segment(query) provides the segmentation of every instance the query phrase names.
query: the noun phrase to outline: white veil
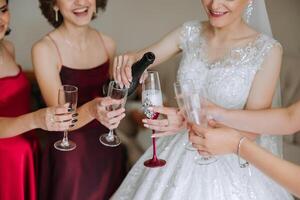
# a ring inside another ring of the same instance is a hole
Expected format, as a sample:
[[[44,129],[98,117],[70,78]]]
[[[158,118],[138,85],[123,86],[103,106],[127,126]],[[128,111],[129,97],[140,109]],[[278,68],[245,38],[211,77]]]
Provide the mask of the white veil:
[[[249,20],[249,25],[254,28],[254,29],[267,35],[271,37],[273,37],[270,23],[266,7],[265,0],[253,0],[253,11],[251,16]],[[258,143],[262,146],[269,150],[273,153],[277,155],[282,156],[282,136],[263,135],[258,139]],[[281,105],[281,96],[280,85],[280,81],[278,81],[278,82],[275,94],[273,100],[273,107],[280,107]]]

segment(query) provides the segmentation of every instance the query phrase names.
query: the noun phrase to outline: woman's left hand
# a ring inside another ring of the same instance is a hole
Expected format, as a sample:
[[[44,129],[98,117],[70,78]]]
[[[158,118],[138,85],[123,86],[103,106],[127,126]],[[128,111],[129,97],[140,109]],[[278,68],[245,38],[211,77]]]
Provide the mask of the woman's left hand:
[[[233,129],[225,127],[217,128],[205,128],[195,124],[193,124],[190,128],[189,134],[189,138],[194,147],[198,150],[199,153],[203,152],[207,152],[211,155],[220,155],[225,154],[236,153],[237,147],[239,141],[242,136],[239,133],[239,132]]]
[[[154,137],[161,137],[175,134],[180,130],[185,127],[185,122],[184,118],[182,114],[177,108],[167,107],[153,107],[149,109],[153,109],[151,111],[159,113],[164,115],[166,119],[159,119],[155,120],[147,119],[143,119],[144,127],[151,129],[156,131],[157,132],[151,136]]]

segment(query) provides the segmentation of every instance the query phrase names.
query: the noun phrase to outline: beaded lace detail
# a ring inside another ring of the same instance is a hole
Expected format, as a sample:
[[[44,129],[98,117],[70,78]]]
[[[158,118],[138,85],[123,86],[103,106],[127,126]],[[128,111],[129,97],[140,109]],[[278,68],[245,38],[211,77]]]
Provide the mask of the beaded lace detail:
[[[238,163],[238,158],[234,155],[218,156],[218,160],[214,163],[209,165],[197,165],[195,160],[199,154],[195,151],[187,151],[184,146],[188,141],[187,131],[176,135],[159,139],[157,143],[157,149],[158,157],[167,160],[167,165],[161,168],[153,169],[145,168],[143,162],[152,157],[152,147],[148,149],[133,167],[120,187],[113,197],[113,200],[192,200],[200,199],[209,200],[292,200],[293,198],[282,188],[251,165],[247,168],[241,169]],[[276,41],[262,34],[254,41],[243,48],[235,48],[221,60],[211,63],[206,59],[204,52],[203,40],[201,36],[201,27],[199,22],[193,21],[184,24],[182,28],[181,41],[181,47],[183,55],[178,72],[178,79],[193,79],[197,84],[198,89],[206,88],[209,99],[215,103],[227,108],[238,109],[244,108],[255,75],[258,70],[262,70],[261,66],[265,57],[274,45],[280,45]],[[276,142],[272,146],[272,140],[268,136],[264,139],[266,147],[277,150]]]

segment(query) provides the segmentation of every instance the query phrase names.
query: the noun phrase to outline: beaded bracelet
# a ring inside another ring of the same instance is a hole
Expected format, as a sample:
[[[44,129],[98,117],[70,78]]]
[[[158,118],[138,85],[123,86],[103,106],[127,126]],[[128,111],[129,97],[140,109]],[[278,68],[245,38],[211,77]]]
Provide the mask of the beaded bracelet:
[[[240,150],[242,142],[247,138],[243,136],[244,137],[241,137],[238,144],[237,151],[238,161],[240,168],[245,168],[249,166],[249,164],[246,160],[244,163],[241,163],[240,152]]]

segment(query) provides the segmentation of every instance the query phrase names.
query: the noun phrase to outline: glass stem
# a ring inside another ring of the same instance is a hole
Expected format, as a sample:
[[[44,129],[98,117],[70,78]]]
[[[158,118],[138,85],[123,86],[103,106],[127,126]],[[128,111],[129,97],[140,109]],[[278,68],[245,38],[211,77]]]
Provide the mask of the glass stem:
[[[107,136],[107,140],[109,141],[113,141],[114,139],[113,130],[110,130]]]
[[[64,132],[64,136],[62,142],[63,145],[65,146],[69,146],[68,137],[68,132],[66,129]]]
[[[156,161],[157,160],[156,149],[156,138],[152,138],[153,148],[153,156],[152,160]],[[156,131],[152,130],[152,134],[156,133],[154,132]]]

